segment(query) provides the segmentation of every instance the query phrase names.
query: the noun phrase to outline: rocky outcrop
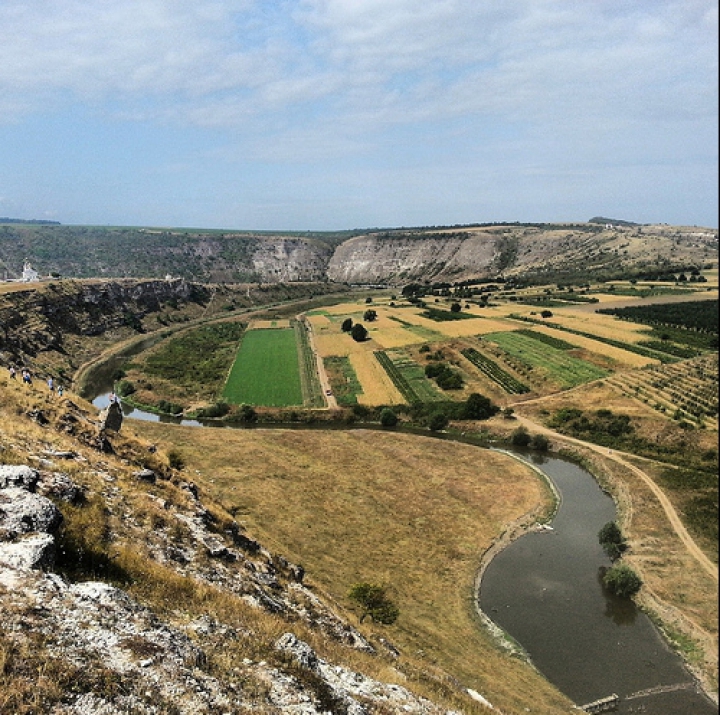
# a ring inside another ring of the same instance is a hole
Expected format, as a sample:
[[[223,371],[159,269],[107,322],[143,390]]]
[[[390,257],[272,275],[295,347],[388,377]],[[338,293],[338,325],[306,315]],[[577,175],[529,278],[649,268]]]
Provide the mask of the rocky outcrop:
[[[313,715],[328,713],[367,715],[374,712],[400,712],[419,715],[457,715],[398,685],[382,682],[320,658],[309,645],[288,631],[274,644],[279,657],[272,663],[245,658],[232,669],[232,677],[215,677],[205,650],[253,634],[238,632],[209,616],[174,623],[160,617],[122,589],[100,581],[70,582],[53,572],[56,541],[62,518],[58,509],[41,491],[67,501],[84,491],[65,475],[21,465],[0,467],[0,607],[3,613],[1,634],[8,649],[38,648],[40,643],[57,668],[61,661],[76,682],[52,708],[53,715],[79,715],[130,712],[147,715],[170,711],[195,714],[256,712]],[[179,485],[189,499],[185,507],[165,502],[158,504],[167,515],[167,526],[146,533],[150,554],[163,564],[214,589],[239,596],[256,607],[300,621],[353,648],[374,652],[369,643],[301,583],[303,571],[248,539],[238,539],[240,528],[229,529],[224,536],[211,529],[214,519],[202,503],[193,483]],[[106,474],[103,478],[108,487],[103,495],[109,511],[124,509],[125,497],[113,478]],[[263,686],[248,688],[249,681]]]

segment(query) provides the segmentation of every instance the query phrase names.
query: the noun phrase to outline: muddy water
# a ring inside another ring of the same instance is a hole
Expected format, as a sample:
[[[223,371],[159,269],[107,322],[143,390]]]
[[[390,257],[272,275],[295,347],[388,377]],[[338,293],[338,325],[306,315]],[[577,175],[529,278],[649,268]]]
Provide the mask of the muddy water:
[[[566,460],[535,457],[535,465],[552,480],[561,496],[560,507],[552,523],[553,531],[530,533],[517,540],[493,559],[483,575],[479,597],[481,609],[524,648],[534,665],[555,685],[580,706],[615,693],[621,698],[617,712],[650,715],[701,715],[717,713],[717,707],[701,693],[679,657],[669,649],[648,617],[637,609],[632,601],[615,597],[602,586],[602,575],[610,563],[599,545],[597,535],[602,526],[616,517],[615,505],[588,472]]]

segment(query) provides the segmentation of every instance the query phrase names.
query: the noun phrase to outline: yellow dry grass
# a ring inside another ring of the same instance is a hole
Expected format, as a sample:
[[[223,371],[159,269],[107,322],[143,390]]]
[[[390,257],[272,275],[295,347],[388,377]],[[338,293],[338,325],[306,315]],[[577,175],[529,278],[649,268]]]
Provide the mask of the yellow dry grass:
[[[274,319],[272,320],[251,320],[248,326],[248,330],[257,329],[284,328],[290,327],[290,323],[289,319]]]
[[[617,319],[613,316],[581,311],[563,307],[552,309],[553,316],[549,320],[571,330],[576,330],[592,334],[604,338],[608,338],[630,343],[636,343],[648,338],[649,327],[640,324]],[[518,306],[514,313],[524,317],[537,318],[538,310],[527,306]],[[574,336],[564,338],[572,342]]]
[[[350,362],[357,378],[363,388],[363,393],[357,396],[358,402],[365,405],[379,405],[404,404],[404,400],[372,352],[366,350],[354,352],[350,355]]]
[[[451,673],[464,685],[485,694],[502,712],[558,713],[567,711],[570,704],[530,667],[502,652],[480,625],[473,606],[473,583],[481,555],[508,525],[548,503],[546,486],[526,467],[501,454],[464,445],[394,433],[360,430],[342,432],[261,430],[245,431],[175,428],[153,422],[147,433],[162,441],[171,440],[186,460],[187,468],[203,492],[212,493],[261,543],[306,567],[309,582],[350,608],[346,595],[351,585],[364,579],[385,584],[401,610],[398,622],[380,632],[398,646],[404,656]]]

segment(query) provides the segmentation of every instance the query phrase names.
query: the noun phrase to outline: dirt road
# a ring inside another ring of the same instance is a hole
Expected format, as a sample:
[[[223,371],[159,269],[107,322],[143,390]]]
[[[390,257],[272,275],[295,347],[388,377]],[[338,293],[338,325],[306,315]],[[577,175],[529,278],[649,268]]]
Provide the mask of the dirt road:
[[[718,579],[718,568],[697,545],[686,529],[672,504],[662,490],[649,475],[624,458],[624,454],[595,444],[561,434],[529,419],[516,414],[518,422],[532,432],[538,432],[559,441],[574,443],[594,451],[622,465],[642,479],[658,500],[675,532],[690,554],[717,583]]]

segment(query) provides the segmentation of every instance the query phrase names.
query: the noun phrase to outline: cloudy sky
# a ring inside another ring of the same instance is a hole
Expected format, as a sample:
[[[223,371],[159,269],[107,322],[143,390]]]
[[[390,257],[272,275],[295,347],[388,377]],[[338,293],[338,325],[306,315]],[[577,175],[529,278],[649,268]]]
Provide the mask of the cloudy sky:
[[[57,220],[64,223],[307,230],[430,225],[498,221],[575,221],[599,215],[642,222],[718,227],[718,16],[716,0],[65,0],[0,0],[0,216]]]

